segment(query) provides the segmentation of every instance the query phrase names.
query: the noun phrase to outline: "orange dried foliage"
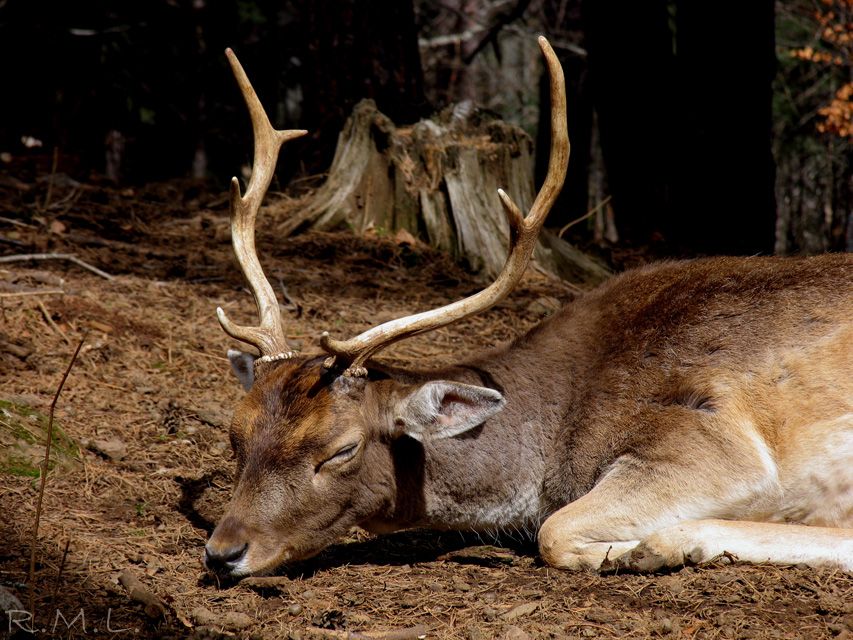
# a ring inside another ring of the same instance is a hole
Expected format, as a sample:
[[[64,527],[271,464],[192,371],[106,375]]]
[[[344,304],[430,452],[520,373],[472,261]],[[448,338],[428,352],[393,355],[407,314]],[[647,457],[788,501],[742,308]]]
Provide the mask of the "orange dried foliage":
[[[821,0],[829,9],[825,11],[815,11],[815,18],[819,25],[822,50],[816,50],[810,46],[792,50],[789,55],[796,59],[853,70],[853,0]],[[853,82],[847,82],[839,89],[829,104],[818,111],[824,120],[817,125],[818,131],[836,134],[853,142],[853,87]]]

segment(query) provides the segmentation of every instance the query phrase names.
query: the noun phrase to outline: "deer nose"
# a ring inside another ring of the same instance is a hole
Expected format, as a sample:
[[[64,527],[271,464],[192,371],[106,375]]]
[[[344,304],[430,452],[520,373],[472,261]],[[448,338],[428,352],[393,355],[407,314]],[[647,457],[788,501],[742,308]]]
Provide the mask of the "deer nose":
[[[222,574],[230,574],[239,569],[239,565],[245,560],[249,546],[248,535],[243,525],[237,518],[227,517],[215,529],[205,548],[204,564],[209,570]]]
[[[248,543],[236,544],[232,546],[218,547],[208,543],[205,548],[204,564],[209,570],[223,574],[231,573],[237,566],[245,556],[249,546]]]

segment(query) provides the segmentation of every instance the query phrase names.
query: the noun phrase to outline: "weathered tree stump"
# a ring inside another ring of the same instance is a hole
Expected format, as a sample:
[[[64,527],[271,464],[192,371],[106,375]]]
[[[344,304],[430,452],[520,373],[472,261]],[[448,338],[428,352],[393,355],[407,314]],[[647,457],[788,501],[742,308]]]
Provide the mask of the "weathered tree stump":
[[[506,259],[509,227],[496,190],[503,188],[525,212],[535,197],[532,166],[532,142],[525,132],[463,102],[411,127],[397,127],[367,99],[357,105],[339,137],[336,153],[326,182],[312,197],[307,207],[283,223],[282,232],[286,235],[307,227],[325,231],[346,223],[360,232],[370,227],[392,230],[403,228],[438,248],[468,262],[472,268],[492,277],[499,273]],[[546,270],[574,281],[597,283],[610,275],[604,266],[553,235],[541,239],[533,258]]]

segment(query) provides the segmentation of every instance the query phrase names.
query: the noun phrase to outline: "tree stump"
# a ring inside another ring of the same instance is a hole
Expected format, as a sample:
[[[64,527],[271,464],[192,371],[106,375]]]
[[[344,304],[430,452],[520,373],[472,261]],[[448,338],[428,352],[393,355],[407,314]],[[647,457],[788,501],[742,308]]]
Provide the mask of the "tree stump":
[[[370,227],[391,231],[403,228],[437,248],[447,251],[488,277],[495,277],[506,260],[509,228],[497,191],[500,187],[510,195],[522,211],[528,211],[535,197],[532,166],[532,142],[525,132],[463,102],[409,127],[396,127],[369,99],[358,103],[340,135],[328,177],[303,210],[283,223],[281,230],[286,236],[306,227],[324,231],[346,224],[360,232]],[[577,282],[596,284],[610,275],[605,266],[545,231],[533,257],[547,271]]]

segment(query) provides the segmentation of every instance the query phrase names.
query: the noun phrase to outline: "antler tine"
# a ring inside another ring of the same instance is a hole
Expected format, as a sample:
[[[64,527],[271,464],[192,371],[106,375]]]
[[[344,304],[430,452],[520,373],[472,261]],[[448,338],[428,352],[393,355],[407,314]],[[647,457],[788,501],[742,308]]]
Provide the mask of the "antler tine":
[[[510,251],[501,273],[489,287],[467,298],[438,309],[391,321],[373,328],[347,341],[338,341],[331,338],[327,332],[321,336],[321,346],[333,356],[326,361],[326,366],[331,367],[338,358],[350,364],[343,374],[351,376],[362,376],[366,374],[364,363],[379,351],[394,342],[438,328],[486,310],[499,302],[509,294],[521,278],[532,256],[538,234],[563,185],[570,152],[570,146],[567,133],[565,88],[563,72],[557,56],[545,38],[540,36],[539,45],[545,57],[550,77],[551,117],[552,132],[548,172],[544,182],[526,218],[503,190],[498,191],[510,225]]]
[[[239,181],[235,176],[230,185],[230,205],[233,247],[242,271],[251,288],[258,309],[259,327],[240,326],[233,323],[221,308],[217,308],[217,316],[222,327],[233,338],[256,346],[262,354],[260,361],[288,358],[296,354],[287,346],[278,303],[275,294],[260,265],[255,246],[255,221],[263,198],[271,182],[281,146],[287,141],[305,135],[307,130],[274,130],[248,78],[233,51],[229,48],[225,52],[249,111],[254,135],[254,159],[251,177],[245,195],[241,197]]]

